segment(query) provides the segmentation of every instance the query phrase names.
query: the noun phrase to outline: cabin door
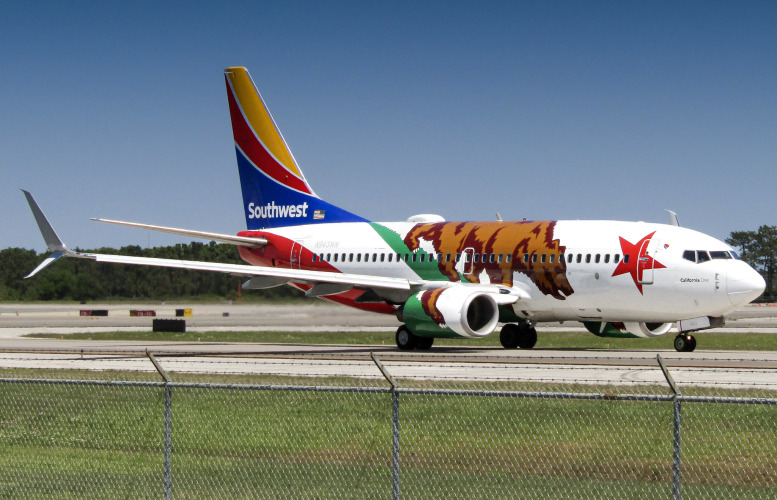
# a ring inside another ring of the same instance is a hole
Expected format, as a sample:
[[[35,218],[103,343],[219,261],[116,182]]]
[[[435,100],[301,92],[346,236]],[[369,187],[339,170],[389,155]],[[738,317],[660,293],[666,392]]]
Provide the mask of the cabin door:
[[[291,249],[290,258],[290,267],[293,269],[301,269],[301,258],[302,244],[297,241],[293,241]]]

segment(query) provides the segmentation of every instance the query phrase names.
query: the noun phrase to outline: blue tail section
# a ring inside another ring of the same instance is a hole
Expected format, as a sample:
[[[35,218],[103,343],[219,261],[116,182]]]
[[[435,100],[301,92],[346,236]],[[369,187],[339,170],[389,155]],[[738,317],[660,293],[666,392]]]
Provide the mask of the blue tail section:
[[[225,77],[238,166],[242,189],[247,227],[250,230],[319,223],[344,222],[366,222],[365,218],[360,217],[324,201],[314,193],[301,171],[245,68],[226,68]]]

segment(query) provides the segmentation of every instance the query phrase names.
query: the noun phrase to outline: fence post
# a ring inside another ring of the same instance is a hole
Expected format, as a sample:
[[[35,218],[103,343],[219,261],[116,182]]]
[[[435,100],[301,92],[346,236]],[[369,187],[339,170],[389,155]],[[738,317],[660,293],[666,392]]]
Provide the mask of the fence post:
[[[391,385],[392,417],[392,500],[398,500],[400,497],[400,472],[399,453],[400,445],[399,422],[399,394],[397,390],[397,385],[393,378],[379,360],[375,356],[371,351],[370,355],[372,359],[385,378]]]
[[[678,398],[679,393],[675,383],[659,354],[657,354],[657,360],[662,371],[673,393],[673,500],[681,500],[681,459],[680,455],[681,451],[681,404]]]
[[[171,499],[171,454],[172,410],[172,390],[170,384],[171,380],[169,376],[150,351],[146,348],[146,353],[152,363],[164,380],[165,398],[164,435],[164,496],[165,500]]]

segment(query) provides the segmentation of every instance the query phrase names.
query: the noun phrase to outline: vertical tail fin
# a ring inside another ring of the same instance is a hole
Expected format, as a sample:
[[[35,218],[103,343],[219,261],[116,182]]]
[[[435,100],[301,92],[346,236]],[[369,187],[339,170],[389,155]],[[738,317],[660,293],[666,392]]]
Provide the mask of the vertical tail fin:
[[[238,166],[240,176],[247,227],[251,229],[269,228],[327,222],[347,222],[366,221],[364,219],[324,201],[315,194],[303,174],[246,69],[242,67],[231,67],[224,70]]]

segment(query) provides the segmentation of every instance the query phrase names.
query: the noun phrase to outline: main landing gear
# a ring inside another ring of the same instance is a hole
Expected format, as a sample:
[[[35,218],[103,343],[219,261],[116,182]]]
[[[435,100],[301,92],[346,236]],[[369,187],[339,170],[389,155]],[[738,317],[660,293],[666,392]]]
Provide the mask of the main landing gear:
[[[397,347],[401,350],[411,350],[415,349],[424,350],[429,350],[432,346],[434,341],[434,337],[423,337],[413,334],[405,325],[401,325],[397,330],[396,335],[396,341]]]
[[[518,347],[525,349],[530,349],[535,346],[537,339],[537,333],[535,328],[528,322],[523,322],[518,324],[505,324],[500,331],[500,341],[503,347],[507,349],[514,349]]]
[[[679,334],[674,340],[674,346],[677,352],[692,352],[696,347],[696,339],[692,335],[686,334]]]

